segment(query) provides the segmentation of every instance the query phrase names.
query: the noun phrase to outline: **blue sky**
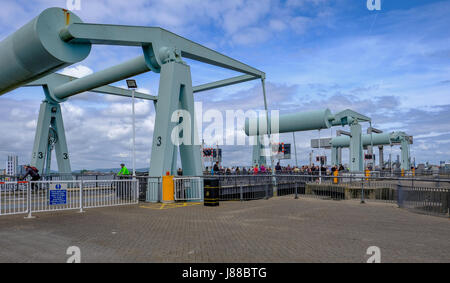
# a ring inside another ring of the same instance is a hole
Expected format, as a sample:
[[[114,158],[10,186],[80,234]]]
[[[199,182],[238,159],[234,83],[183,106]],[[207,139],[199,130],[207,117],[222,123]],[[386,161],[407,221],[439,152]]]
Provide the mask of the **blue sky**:
[[[387,132],[401,130],[415,136],[412,154],[418,162],[450,160],[450,31],[450,1],[399,0],[383,0],[381,11],[368,11],[365,0],[229,1],[197,1],[173,0],[153,1],[135,0],[123,1],[81,0],[81,11],[74,11],[86,22],[154,26],[162,27],[228,55],[266,72],[267,76],[269,109],[278,109],[283,113],[315,109],[328,108],[335,112],[349,108],[372,117],[374,126]],[[130,163],[131,135],[131,121],[128,111],[130,100],[89,93],[84,93],[71,99],[62,105],[73,169],[107,167],[114,167],[121,162]],[[0,135],[0,169],[10,151],[17,153],[22,163],[28,162],[31,151],[39,103],[44,98],[40,88],[20,88],[0,97],[0,124],[7,135]],[[195,99],[204,103],[203,109],[211,107],[224,111],[228,109],[263,109],[261,88],[258,82],[248,83],[197,94]],[[66,7],[66,1],[37,0],[33,1],[15,1],[3,0],[0,15],[0,39],[4,38],[48,7]],[[97,71],[140,55],[139,48],[95,46],[86,60],[65,70],[65,73],[79,76]],[[148,167],[154,118],[154,108],[149,102],[139,102],[138,107],[138,167]],[[194,85],[230,77],[233,72],[189,61]],[[251,147],[224,147],[224,160],[226,165],[249,165],[251,158]],[[305,132],[296,134],[299,162],[308,163],[309,139],[318,137],[318,132]],[[137,77],[138,84],[147,92],[157,95],[159,76],[149,73]],[[338,128],[321,132],[321,137],[333,135]],[[282,135],[283,141],[290,142],[293,135]],[[392,148],[394,156],[399,152],[398,148]]]

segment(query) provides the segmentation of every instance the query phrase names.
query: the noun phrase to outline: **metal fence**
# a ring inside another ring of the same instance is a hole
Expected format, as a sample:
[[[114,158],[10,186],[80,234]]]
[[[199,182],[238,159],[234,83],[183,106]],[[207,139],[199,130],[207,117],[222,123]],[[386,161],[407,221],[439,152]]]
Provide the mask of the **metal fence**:
[[[417,212],[433,215],[450,217],[450,180],[441,180],[437,183],[434,179],[414,178],[396,178],[368,177],[361,174],[357,175],[353,174],[344,174],[340,176],[310,176],[298,177],[305,179],[304,188],[298,189],[298,195],[303,197],[338,200],[359,200],[362,202],[386,202],[396,204],[400,207],[404,208]]]
[[[174,201],[203,201],[203,178],[199,177],[178,177],[174,179]]]
[[[399,178],[372,176],[368,177],[363,174],[354,174],[344,173],[339,176],[299,175],[292,174],[288,175],[222,175],[191,177],[175,177],[175,201],[202,200],[203,189],[198,184],[202,184],[204,178],[217,178],[219,182],[219,201],[244,201],[262,199],[268,199],[275,196],[291,196],[297,198],[301,197],[336,200],[359,200],[365,202],[384,202],[397,204],[401,207],[437,215],[448,215],[450,180],[443,179],[436,183],[434,179],[408,178]],[[162,192],[161,178],[151,177],[140,177],[140,190],[141,200],[157,202]]]
[[[25,182],[0,182],[0,215],[28,213],[28,217],[32,217],[32,213],[39,212],[45,212],[69,210],[73,210],[77,209],[81,211],[86,208],[90,208],[110,206],[126,205],[138,203],[138,181],[130,179],[118,180],[68,181],[47,181]]]
[[[439,188],[417,187],[398,185],[398,203],[399,207],[405,208],[411,210],[427,214],[436,215],[446,215],[450,217],[450,189],[446,188]]]
[[[9,215],[13,214],[26,213],[28,208],[27,202],[29,197],[29,189],[28,191],[29,183],[27,182],[0,182],[0,215]]]
[[[220,189],[219,192],[219,200],[223,201],[232,200],[252,200],[268,198],[273,196],[273,189],[272,176],[268,175],[258,175],[254,176],[248,175],[238,175],[234,176],[230,175],[224,175],[222,176],[218,176]]]
[[[340,200],[360,200],[366,202],[389,202],[409,210],[435,215],[445,215],[450,216],[450,179],[439,179],[423,177],[383,177],[378,175],[366,176],[362,173],[356,174],[342,173],[338,176],[290,174],[278,175],[261,174],[257,175],[223,175],[188,177],[174,177],[174,201],[203,201],[203,181],[205,177],[218,179],[220,187],[219,192],[219,200],[224,201],[242,201],[262,199],[267,199],[277,196],[285,196]],[[135,204],[139,201],[156,202],[162,199],[162,177],[137,176],[137,180],[127,179],[117,180],[115,176],[105,177],[91,176],[89,180],[70,180],[27,182],[0,182],[0,215],[72,209],[81,209],[95,207]],[[59,204],[50,201],[52,187],[55,183],[62,184],[66,188],[65,203]]]

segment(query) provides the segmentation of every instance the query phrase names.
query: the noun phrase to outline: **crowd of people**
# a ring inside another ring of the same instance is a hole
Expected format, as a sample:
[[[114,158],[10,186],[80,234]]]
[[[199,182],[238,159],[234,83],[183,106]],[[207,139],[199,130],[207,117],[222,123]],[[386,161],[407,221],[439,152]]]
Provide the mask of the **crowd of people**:
[[[205,173],[213,175],[251,175],[268,174],[272,174],[272,168],[264,164],[251,166],[252,167],[238,167],[240,166],[232,167],[223,167],[219,165],[219,162],[217,162],[211,167],[206,167]],[[311,166],[305,165],[300,167],[287,165],[288,166],[281,166],[279,162],[275,165],[275,174],[290,174],[313,175],[319,175],[319,171],[321,171],[321,175],[330,175],[336,171],[349,171],[342,165],[330,167],[322,166],[312,164]]]

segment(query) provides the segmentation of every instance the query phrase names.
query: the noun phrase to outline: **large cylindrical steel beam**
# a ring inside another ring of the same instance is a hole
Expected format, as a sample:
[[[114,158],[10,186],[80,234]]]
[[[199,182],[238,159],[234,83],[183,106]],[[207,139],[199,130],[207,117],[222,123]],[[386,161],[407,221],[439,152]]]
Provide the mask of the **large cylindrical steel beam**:
[[[272,133],[283,133],[303,131],[316,130],[330,128],[331,126],[330,120],[331,122],[334,118],[329,108],[324,110],[320,110],[303,112],[283,115],[279,115],[278,132],[276,129],[276,120],[272,121],[272,117],[269,117],[269,127]],[[266,120],[265,117],[260,119],[258,118],[250,118],[245,120],[245,132],[247,136],[262,135],[267,134]]]
[[[120,64],[75,80],[59,86],[53,89],[51,95],[57,100],[62,100],[68,97],[102,86],[112,83],[137,75],[150,71],[143,56],[138,57]]]
[[[385,145],[390,145],[391,143],[391,134],[387,133],[375,134],[374,132],[372,135],[373,140],[373,144],[374,146]],[[340,136],[336,137],[331,140],[331,144],[333,147],[337,147],[346,148],[350,146],[350,137],[346,136]],[[371,139],[371,135],[367,134],[362,136],[362,140],[363,146],[369,146],[372,144]]]
[[[45,10],[38,16],[9,36],[0,43],[0,95],[5,93],[44,76],[59,69],[84,60],[89,55],[91,48],[91,44],[70,44],[60,39],[59,32],[67,25],[73,23],[81,23],[81,19],[71,12],[58,8],[50,8]]]

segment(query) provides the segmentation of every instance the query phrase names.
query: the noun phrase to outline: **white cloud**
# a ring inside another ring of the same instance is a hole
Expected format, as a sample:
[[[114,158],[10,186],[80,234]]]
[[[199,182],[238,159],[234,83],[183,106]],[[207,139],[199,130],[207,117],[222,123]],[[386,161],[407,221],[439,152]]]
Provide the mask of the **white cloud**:
[[[78,66],[64,68],[64,70],[60,73],[62,74],[74,77],[79,78],[89,75],[93,73],[93,70],[90,68],[86,66],[82,65],[76,65]]]
[[[438,137],[443,135],[447,135],[450,134],[450,132],[430,132],[430,133],[418,135],[413,138],[416,139],[423,139],[427,138]]]

